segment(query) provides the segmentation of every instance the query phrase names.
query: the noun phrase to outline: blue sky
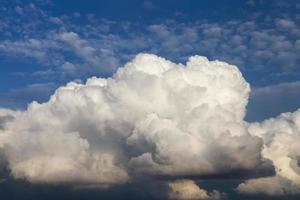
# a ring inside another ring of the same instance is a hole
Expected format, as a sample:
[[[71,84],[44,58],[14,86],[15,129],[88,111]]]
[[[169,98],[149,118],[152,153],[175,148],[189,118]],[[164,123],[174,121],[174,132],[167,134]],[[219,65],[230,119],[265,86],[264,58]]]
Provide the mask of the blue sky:
[[[42,102],[47,100],[55,88],[72,80],[82,81],[91,76],[110,76],[119,67],[141,52],[147,52],[156,54],[176,62],[185,62],[188,57],[195,54],[203,55],[211,59],[222,60],[238,66],[246,79],[252,85],[252,91],[247,118],[251,121],[260,120],[287,111],[292,111],[299,107],[300,71],[299,65],[300,61],[300,1],[256,1],[228,0],[212,1],[204,0],[140,1],[136,0],[128,1],[109,0],[105,1],[90,0],[86,1],[73,0],[55,1],[16,1],[0,0],[0,67],[1,71],[0,86],[0,106],[16,109],[25,109],[27,104],[33,100]],[[267,109],[271,101],[274,109]]]

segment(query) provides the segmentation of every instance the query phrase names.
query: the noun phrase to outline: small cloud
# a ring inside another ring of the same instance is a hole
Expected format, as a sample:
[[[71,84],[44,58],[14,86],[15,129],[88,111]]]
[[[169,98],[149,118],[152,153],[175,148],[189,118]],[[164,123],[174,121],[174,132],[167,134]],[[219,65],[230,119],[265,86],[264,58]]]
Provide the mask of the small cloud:
[[[63,24],[63,22],[60,18],[56,17],[51,17],[50,16],[49,21],[54,24],[61,25]]]
[[[47,70],[37,71],[32,73],[33,76],[49,76],[55,74],[55,72],[53,70],[49,69]]]
[[[276,22],[277,27],[284,30],[289,29],[291,29],[295,27],[295,23],[292,21],[288,19],[278,19]]]
[[[143,7],[148,10],[152,10],[156,9],[156,8],[155,4],[151,1],[146,0],[146,1],[143,2]]]
[[[21,15],[22,13],[23,15],[23,8],[19,7],[21,6],[16,6],[15,9],[16,12]]]
[[[70,73],[74,73],[76,69],[75,65],[69,62],[65,62],[61,67],[61,69],[65,72]]]
[[[168,185],[170,189],[169,193],[168,195],[170,199],[175,200],[217,200],[221,199],[222,195],[221,193],[217,191],[212,191],[214,192],[210,193],[199,187],[194,181],[190,180],[176,180],[178,181],[170,182]]]

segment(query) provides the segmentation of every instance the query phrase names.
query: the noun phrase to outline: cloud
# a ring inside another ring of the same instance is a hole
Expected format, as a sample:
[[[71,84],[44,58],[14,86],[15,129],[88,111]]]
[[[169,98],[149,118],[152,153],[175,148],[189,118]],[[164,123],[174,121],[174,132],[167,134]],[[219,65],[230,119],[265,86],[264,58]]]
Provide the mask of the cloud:
[[[14,53],[18,55],[22,55],[26,57],[30,57],[34,58],[38,60],[42,60],[44,59],[46,55],[45,52],[46,46],[44,46],[48,44],[43,43],[43,41],[36,39],[32,38],[24,41],[12,41],[8,40],[4,41],[0,44],[0,51],[10,53]],[[43,49],[42,51],[40,50]]]
[[[271,196],[280,196],[290,194],[288,195],[295,194],[299,194],[300,190],[294,186],[292,182],[286,179],[279,176],[274,176],[276,177],[271,177],[252,179],[248,180],[244,183],[242,183],[237,187],[237,191],[244,194],[265,194]]]
[[[96,49],[92,48],[94,47],[89,46],[88,42],[85,40],[80,38],[77,33],[71,32],[65,32],[58,35],[59,39],[60,39],[68,44],[72,47],[76,54],[86,60],[89,60],[91,64],[96,64],[97,62],[97,58],[95,55]]]
[[[152,54],[139,54],[109,78],[89,78],[85,84],[78,82],[71,82],[57,89],[48,102],[42,103],[32,102],[25,111],[3,110],[0,134],[0,148],[5,156],[8,167],[13,177],[24,179],[33,183],[64,184],[79,187],[106,187],[133,182],[150,177],[151,179],[164,180],[169,188],[168,198],[179,199],[215,199],[221,197],[219,192],[210,193],[198,187],[193,181],[181,180],[186,178],[197,179],[207,177],[224,177],[229,174],[249,173],[239,178],[252,177],[237,187],[237,191],[243,193],[264,193],[269,195],[298,194],[300,183],[299,153],[300,111],[283,114],[260,123],[249,123],[244,121],[250,91],[250,87],[237,67],[221,61],[210,61],[204,56],[191,56],[185,65],[177,64]],[[265,171],[272,169],[273,164],[275,173],[254,174],[260,170]],[[274,187],[285,192],[275,192]],[[7,120],[7,114],[13,116]]]
[[[146,175],[171,177],[182,176],[196,176],[227,173],[237,170],[252,170],[262,164],[262,159],[260,153],[262,142],[260,138],[251,136],[245,127],[243,119],[250,89],[237,67],[218,61],[208,61],[205,57],[197,56],[191,57],[185,66],[181,64],[176,64],[157,56],[148,54],[141,54],[121,68],[110,78],[91,78],[84,84],[72,82],[57,89],[48,102],[40,104],[35,102],[31,103],[26,111],[16,114],[15,119],[7,124],[1,135],[1,144],[8,159],[9,166],[13,176],[17,178],[25,178],[31,182],[64,183],[105,186],[127,182],[133,177]]]
[[[75,65],[69,62],[65,62],[61,67],[62,70],[68,73],[74,73],[74,72],[76,69]]]
[[[286,19],[278,19],[276,22],[276,24],[279,28],[284,30],[289,29],[293,29],[295,27],[295,23],[293,21]]]
[[[56,17],[51,17],[50,16],[49,21],[54,24],[61,25],[63,24],[63,22],[60,18]]]
[[[275,176],[268,178],[263,178],[253,179],[239,185],[237,190],[242,193],[264,193],[270,195],[300,194],[300,169],[299,165],[300,153],[299,143],[300,135],[300,110],[298,110],[293,113],[284,113],[275,118],[268,119],[260,123],[252,123],[249,127],[249,132],[253,135],[260,137],[264,140],[263,156],[268,159],[272,160],[276,172]]]
[[[90,67],[86,67],[86,69],[79,69],[82,71],[93,71],[101,69],[102,73],[114,71],[118,65],[118,62],[113,55],[113,51],[110,50],[105,48],[97,49],[91,45],[91,42],[87,40],[81,38],[77,33],[73,32],[65,32],[57,34],[57,39],[62,41],[66,43],[71,49],[72,53],[73,52],[83,60]]]
[[[85,15],[76,14],[78,21],[70,14],[54,16],[50,10],[55,8],[54,4],[46,10],[41,1],[34,4],[14,3],[13,10],[3,7],[0,24],[5,40],[0,41],[0,53],[5,57],[12,56],[18,59],[30,58],[38,62],[39,66],[43,66],[59,73],[66,73],[61,67],[65,62],[72,62],[76,68],[75,72],[68,74],[75,78],[92,74],[99,75],[111,75],[119,66],[139,52],[148,52],[155,53],[179,62],[184,62],[190,54],[196,54],[205,55],[213,59],[217,58],[239,66],[247,72],[260,71],[263,75],[256,78],[255,83],[259,84],[273,72],[298,71],[299,57],[299,50],[297,40],[300,35],[300,29],[295,16],[289,10],[285,13],[285,17],[279,16],[267,17],[268,13],[260,13],[261,19],[254,21],[250,15],[231,21],[224,21],[224,23],[216,23],[210,20],[179,21],[163,19],[153,22],[145,23],[130,21],[115,21],[104,19],[95,20],[96,15],[92,13]],[[141,1],[142,6],[156,8],[152,1]],[[278,6],[275,10],[280,14],[284,6]],[[23,9],[15,18],[16,10]],[[289,7],[296,6],[290,2]],[[263,2],[258,4],[264,6]]]
[[[194,181],[190,180],[180,180],[178,181],[170,182],[169,185],[170,190],[169,194],[169,198],[171,199],[178,200],[214,200],[221,199],[222,196],[219,192],[215,191],[211,192],[213,193],[208,193],[208,192],[200,188],[199,187]]]
[[[157,9],[157,6],[152,2],[147,0],[142,2],[144,3],[142,4],[143,8],[145,8],[147,10],[153,10]]]
[[[0,108],[0,129],[4,129],[5,128],[5,124],[8,122],[13,120],[14,118],[14,111],[7,109]]]

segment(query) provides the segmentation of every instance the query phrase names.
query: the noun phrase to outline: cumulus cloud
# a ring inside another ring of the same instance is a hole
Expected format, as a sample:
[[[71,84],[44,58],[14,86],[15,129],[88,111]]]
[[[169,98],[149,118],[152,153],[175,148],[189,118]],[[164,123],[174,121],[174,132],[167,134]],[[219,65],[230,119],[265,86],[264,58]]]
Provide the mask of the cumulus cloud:
[[[265,193],[269,195],[279,195],[300,193],[300,169],[299,165],[300,157],[300,147],[299,143],[300,135],[300,109],[293,113],[284,113],[277,117],[266,120],[261,123],[254,123],[249,125],[249,131],[252,135],[256,135],[264,140],[264,148],[262,152],[264,157],[272,160],[274,166],[276,171],[276,176],[269,178],[263,178],[253,179],[239,185],[237,190],[242,193]]]
[[[241,193],[248,194],[265,194],[271,196],[279,196],[289,194],[296,194],[300,192],[298,188],[294,187],[292,182],[284,178],[279,176],[274,176],[276,177],[268,177],[253,179],[248,180],[244,183],[242,183],[237,187],[237,191]]]
[[[170,189],[169,196],[170,199],[179,200],[214,200],[221,199],[222,196],[219,192],[215,191],[211,192],[213,193],[208,193],[208,192],[200,188],[199,187],[194,181],[190,180],[178,180],[180,181],[175,181],[168,184]]]
[[[299,126],[300,112],[284,114],[277,118],[260,123],[248,123],[244,121],[250,88],[237,67],[220,61],[209,61],[206,57],[196,56],[190,57],[185,65],[177,64],[155,55],[147,54],[140,54],[109,78],[89,78],[85,84],[72,82],[57,89],[48,102],[40,104],[36,102],[31,103],[26,111],[20,112],[5,110],[3,116],[11,115],[10,120],[4,120],[0,134],[0,148],[4,152],[12,177],[25,179],[34,183],[67,184],[104,187],[130,182],[141,177],[164,177],[168,180],[181,179],[187,177],[199,178],[212,175],[216,176],[243,171],[252,172],[264,167],[268,168],[270,161],[274,164],[276,173],[274,177],[249,180],[239,186],[237,190],[246,193],[263,193],[274,194],[267,188],[273,188],[267,183],[275,177],[277,182],[273,183],[278,187],[286,188],[286,181],[297,191],[300,179],[298,163],[299,155]],[[193,181],[179,180],[168,184],[170,191],[169,197],[176,199],[191,199],[216,198],[218,193],[211,194],[200,188]]]
[[[260,154],[261,140],[257,137],[251,137],[245,128],[243,120],[249,92],[249,87],[236,67],[219,61],[208,61],[205,57],[195,56],[190,58],[186,65],[176,64],[154,55],[140,54],[134,60],[118,70],[112,78],[105,79],[92,77],[84,84],[72,82],[66,86],[58,88],[47,103],[41,104],[34,102],[28,107],[27,111],[17,114],[14,121],[8,124],[6,129],[1,134],[1,143],[7,155],[12,173],[16,177],[25,178],[33,182],[69,182],[73,181],[110,184],[128,181],[130,173],[141,173],[170,176],[215,174],[242,169],[252,169],[260,163],[261,159]]]

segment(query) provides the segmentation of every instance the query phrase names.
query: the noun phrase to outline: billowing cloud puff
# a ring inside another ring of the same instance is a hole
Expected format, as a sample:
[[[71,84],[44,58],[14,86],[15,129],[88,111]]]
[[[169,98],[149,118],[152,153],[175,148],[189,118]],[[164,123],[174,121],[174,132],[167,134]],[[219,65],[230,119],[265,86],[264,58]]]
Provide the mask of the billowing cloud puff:
[[[276,171],[276,177],[253,179],[239,185],[237,189],[239,192],[246,193],[265,193],[271,195],[279,195],[300,193],[300,169],[299,165],[300,157],[300,109],[293,113],[284,113],[277,117],[265,121],[261,123],[254,123],[249,125],[249,130],[252,135],[256,135],[264,139],[264,148],[262,152],[264,157],[272,160],[274,166]]]
[[[237,191],[241,193],[248,194],[263,194],[271,196],[279,196],[289,194],[296,194],[300,192],[299,188],[295,187],[292,182],[285,178],[280,176],[276,176],[272,177],[266,177],[247,180],[245,183],[238,184]]]
[[[4,129],[4,125],[9,121],[13,120],[14,118],[14,114],[15,112],[11,110],[7,109],[4,109],[0,108],[0,130],[3,129]]]
[[[58,88],[47,103],[40,104],[33,102],[26,111],[15,114],[15,119],[7,124],[5,130],[1,134],[1,145],[6,153],[12,173],[16,178],[25,178],[33,182],[74,182],[98,184],[109,184],[125,182],[130,179],[129,173],[141,173],[176,176],[181,175],[189,175],[216,174],[239,169],[251,169],[260,163],[260,148],[262,144],[259,138],[250,136],[244,125],[243,119],[249,91],[249,87],[236,67],[219,61],[208,61],[205,57],[195,56],[190,58],[186,65],[176,64],[154,55],[140,54],[133,61],[126,64],[124,68],[120,68],[111,78],[104,79],[92,77],[84,84],[71,82],[66,86]]]
[[[55,184],[95,185],[101,187],[128,182],[142,176],[177,178],[229,174],[238,171],[251,171],[261,167],[265,159],[273,161],[276,171],[276,177],[282,177],[298,185],[299,181],[297,158],[299,158],[297,142],[299,138],[297,124],[300,118],[297,114],[287,114],[263,123],[249,124],[244,121],[250,88],[237,67],[218,61],[210,61],[200,56],[192,56],[185,65],[176,64],[157,56],[148,54],[140,54],[109,78],[89,78],[85,84],[71,82],[57,89],[48,102],[41,104],[34,102],[29,105],[26,111],[18,112],[4,110],[1,115],[0,146],[6,157],[11,174],[16,178],[22,178],[34,183],[39,182]],[[191,181],[169,183],[170,189],[184,199],[186,195],[191,195],[194,199],[204,195],[211,196]],[[251,180],[238,187],[238,191],[248,191],[250,183],[253,192],[253,181]],[[185,189],[178,189],[183,185]]]
[[[223,195],[216,191],[211,192],[213,193],[208,193],[208,192],[200,188],[199,187],[194,181],[190,180],[179,180],[177,181],[171,182],[168,184],[170,189],[169,193],[169,197],[170,199],[179,200],[214,200],[221,199]]]

